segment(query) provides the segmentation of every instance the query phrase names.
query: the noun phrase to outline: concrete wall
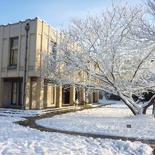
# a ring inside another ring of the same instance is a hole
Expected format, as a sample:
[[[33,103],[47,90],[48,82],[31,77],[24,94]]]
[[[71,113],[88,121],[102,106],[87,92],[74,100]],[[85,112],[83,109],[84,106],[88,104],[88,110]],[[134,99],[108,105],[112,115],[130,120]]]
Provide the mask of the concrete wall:
[[[36,20],[25,20],[27,21],[16,23],[11,25],[11,24],[4,26],[0,26],[0,65],[1,77],[22,77],[23,75],[24,58],[26,37],[24,36],[26,35],[25,28],[26,23],[29,23],[30,25],[29,38],[28,47],[28,76],[35,76],[34,67],[35,69],[35,64],[36,46],[36,31],[37,25]],[[10,38],[12,38],[13,37],[18,37],[19,39],[18,49],[18,53],[17,68],[9,68],[10,46]]]
[[[26,36],[25,25],[29,22],[30,28],[28,35],[28,61],[27,59],[28,66],[26,92],[27,96],[26,97],[26,109],[39,109],[53,107],[61,107],[63,103],[63,97],[62,86],[56,87],[51,84],[44,85],[44,81],[41,77],[40,69],[44,65],[42,60],[42,56],[41,52],[44,53],[48,53],[51,51],[50,46],[51,41],[57,44],[57,36],[60,34],[50,26],[43,21],[37,18],[31,20],[30,19],[13,24],[4,25],[0,25],[0,77],[1,75],[0,82],[0,106],[3,107],[6,105],[9,106],[10,102],[10,96],[7,94],[10,94],[10,87],[6,82],[4,86],[4,79],[15,78],[22,78],[24,74],[25,49],[26,40]],[[17,37],[19,41],[18,46],[17,67],[9,67],[10,51],[10,38]],[[69,105],[73,105],[75,101],[75,88],[71,86],[70,90],[70,94],[69,98],[70,102]],[[85,93],[84,89],[80,91],[80,103],[84,102],[85,98]],[[97,101],[97,95],[95,98]]]

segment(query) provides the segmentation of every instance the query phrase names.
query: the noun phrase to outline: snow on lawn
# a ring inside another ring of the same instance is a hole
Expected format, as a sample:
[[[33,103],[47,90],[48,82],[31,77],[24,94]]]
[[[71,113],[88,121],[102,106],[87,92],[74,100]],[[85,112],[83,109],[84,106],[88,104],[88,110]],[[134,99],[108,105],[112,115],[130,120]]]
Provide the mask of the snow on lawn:
[[[151,154],[152,150],[148,145],[137,142],[132,143],[129,141],[124,142],[120,140],[97,139],[81,137],[82,136],[74,136],[57,133],[53,133],[43,132],[33,129],[27,127],[23,127],[17,124],[12,123],[14,122],[22,119],[24,118],[8,117],[0,116],[0,154],[3,155],[51,155],[49,154],[56,155],[104,155],[132,155],[147,155]]]
[[[84,133],[88,133],[104,135],[109,135],[118,136],[131,137],[139,139],[154,139],[155,141],[155,119],[150,115],[152,110],[148,110],[149,115],[133,116],[133,115],[129,109],[124,105],[120,104],[113,104],[115,105],[111,105],[99,108],[92,109],[80,111],[73,113],[71,113],[60,115],[55,116],[50,118],[38,120],[35,122],[39,125],[44,126],[50,128],[62,130],[80,132]],[[131,125],[131,128],[127,128],[127,125]]]

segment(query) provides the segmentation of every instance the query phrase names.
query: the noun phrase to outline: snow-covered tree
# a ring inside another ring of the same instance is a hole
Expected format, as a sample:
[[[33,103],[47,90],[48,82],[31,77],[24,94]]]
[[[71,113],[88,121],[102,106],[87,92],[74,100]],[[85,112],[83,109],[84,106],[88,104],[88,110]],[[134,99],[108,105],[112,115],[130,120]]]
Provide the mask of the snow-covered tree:
[[[154,24],[155,14],[155,0],[146,0],[145,3],[146,9],[145,18],[141,18],[141,23],[139,25],[139,29],[135,30],[137,31],[133,30],[133,33],[140,38],[142,38],[146,41],[144,42],[152,42],[154,45],[155,41],[155,24],[154,26],[155,22]]]
[[[154,59],[155,53],[154,45],[150,41],[136,35],[132,32],[140,31],[139,25],[141,24],[143,13],[142,7],[136,7],[132,8],[126,4],[124,5],[120,4],[118,5],[114,4],[111,9],[105,11],[99,16],[88,15],[86,18],[75,18],[71,20],[71,24],[67,28],[63,29],[57,40],[59,40],[57,44],[57,55],[54,54],[44,55],[45,66],[42,70],[43,78],[49,79],[57,84],[67,84],[74,85],[78,87],[84,87],[90,89],[102,90],[119,96],[124,103],[130,108],[134,115],[146,113],[146,109],[153,103],[155,96],[154,96],[148,101],[143,104],[138,104],[143,97],[144,93],[155,90],[155,68],[154,70],[155,63]],[[135,100],[134,96],[138,98]]]

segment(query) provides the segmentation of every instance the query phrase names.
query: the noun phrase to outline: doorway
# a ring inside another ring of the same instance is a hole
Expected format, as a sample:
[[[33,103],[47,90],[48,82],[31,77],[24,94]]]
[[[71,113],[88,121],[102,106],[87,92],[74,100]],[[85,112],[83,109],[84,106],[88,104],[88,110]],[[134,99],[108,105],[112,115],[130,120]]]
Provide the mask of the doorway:
[[[4,79],[4,88],[7,88],[3,90],[5,91],[4,92],[3,99],[4,107],[19,108],[21,108],[22,104],[22,84],[23,86],[22,78],[11,78],[9,79]]]
[[[62,100],[62,103],[65,104],[69,104],[70,102],[70,87],[64,86],[62,90],[63,91],[62,98],[63,96]]]

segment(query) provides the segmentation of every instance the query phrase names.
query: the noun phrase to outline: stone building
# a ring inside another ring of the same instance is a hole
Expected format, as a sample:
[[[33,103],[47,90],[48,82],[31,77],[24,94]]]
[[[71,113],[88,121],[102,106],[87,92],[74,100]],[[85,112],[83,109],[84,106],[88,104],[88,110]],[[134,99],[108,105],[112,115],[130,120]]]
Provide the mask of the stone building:
[[[41,73],[39,70],[42,65],[42,57],[40,54],[41,51],[50,52],[53,50],[50,45],[53,44],[53,47],[56,43],[56,41],[51,39],[52,36],[56,31],[49,25],[37,18],[33,19],[28,19],[24,21],[21,21],[17,23],[5,25],[0,25],[0,107],[18,108],[22,108],[24,103],[26,109],[36,109],[49,108],[60,107],[69,105],[73,105],[76,99],[78,98],[80,103],[83,103],[85,100],[85,91],[84,89],[79,92],[76,92],[74,87],[71,87],[70,90],[66,91],[63,86],[56,87],[46,82],[41,77]],[[25,61],[27,62],[26,83],[26,96],[25,103],[22,102],[23,94],[23,80],[25,68],[24,67]],[[98,102],[98,93],[92,92],[89,97],[89,102]],[[28,32],[28,37],[26,37],[26,32],[25,27],[28,23],[30,28]],[[25,52],[27,49],[27,60],[25,60]],[[50,35],[51,37],[47,37]],[[26,40],[28,41],[26,44]]]

